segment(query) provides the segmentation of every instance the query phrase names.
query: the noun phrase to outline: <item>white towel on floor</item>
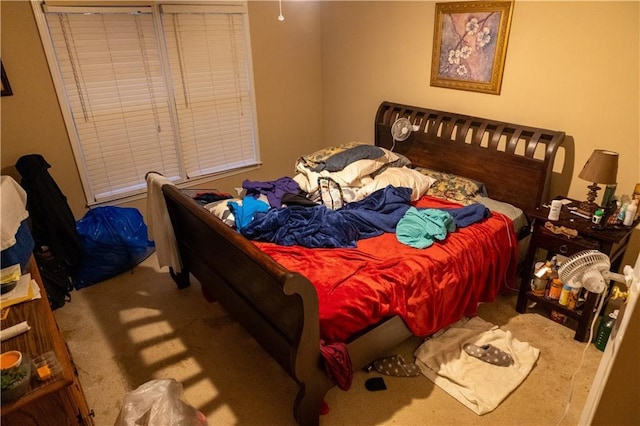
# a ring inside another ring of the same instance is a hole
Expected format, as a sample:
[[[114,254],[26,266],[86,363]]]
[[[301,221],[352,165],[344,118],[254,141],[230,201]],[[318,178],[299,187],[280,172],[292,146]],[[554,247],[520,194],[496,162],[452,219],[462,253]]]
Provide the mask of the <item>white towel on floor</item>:
[[[169,179],[160,174],[153,172],[149,172],[146,177],[147,187],[147,203],[148,227],[149,236],[155,243],[157,259],[160,267],[167,266],[171,267],[176,274],[182,272],[182,263],[177,244],[162,191],[162,186],[166,184],[174,185]]]
[[[520,342],[512,336],[511,332],[501,330],[496,326],[477,317],[457,322],[441,334],[425,341],[415,352],[416,362],[425,376],[477,414],[481,415],[493,411],[529,374],[538,358],[540,350],[525,342]],[[514,361],[513,365],[507,367],[493,365],[467,354],[463,349],[465,343],[480,345],[490,344],[511,355]]]

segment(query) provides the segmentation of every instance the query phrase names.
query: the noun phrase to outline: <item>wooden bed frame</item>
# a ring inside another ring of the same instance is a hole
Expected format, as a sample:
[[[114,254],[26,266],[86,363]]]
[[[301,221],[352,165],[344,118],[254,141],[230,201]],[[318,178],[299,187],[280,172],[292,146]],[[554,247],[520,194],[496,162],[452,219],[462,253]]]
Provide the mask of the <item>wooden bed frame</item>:
[[[326,376],[321,357],[317,294],[314,287],[304,276],[286,269],[237,232],[229,227],[175,186],[164,185],[162,189],[177,241],[184,268],[181,274],[171,274],[179,287],[189,286],[189,273],[198,279],[207,298],[218,301],[264,348],[298,384],[299,388],[293,407],[294,418],[299,424],[310,425],[318,424],[320,407],[326,392],[336,384]],[[382,102],[375,117],[375,144],[387,148],[392,148],[391,126],[398,117],[407,117],[420,128],[405,141],[395,143],[394,151],[407,156],[415,166],[422,166],[475,179],[484,183],[491,198],[511,203],[526,212],[547,200],[551,173],[556,152],[564,137],[564,133],[399,104]],[[399,317],[392,317],[354,336],[347,344],[354,369],[361,368],[378,358],[410,336],[410,332]]]

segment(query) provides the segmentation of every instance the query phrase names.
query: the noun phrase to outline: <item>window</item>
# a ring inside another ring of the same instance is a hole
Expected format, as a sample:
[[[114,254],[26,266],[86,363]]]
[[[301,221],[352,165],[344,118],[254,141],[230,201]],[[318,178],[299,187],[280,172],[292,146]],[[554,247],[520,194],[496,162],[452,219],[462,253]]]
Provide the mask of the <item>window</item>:
[[[94,204],[138,194],[146,189],[145,174],[153,169],[179,184],[259,164],[251,59],[246,3],[222,5],[177,5],[159,4],[143,7],[92,7],[34,5],[35,12],[88,202]]]

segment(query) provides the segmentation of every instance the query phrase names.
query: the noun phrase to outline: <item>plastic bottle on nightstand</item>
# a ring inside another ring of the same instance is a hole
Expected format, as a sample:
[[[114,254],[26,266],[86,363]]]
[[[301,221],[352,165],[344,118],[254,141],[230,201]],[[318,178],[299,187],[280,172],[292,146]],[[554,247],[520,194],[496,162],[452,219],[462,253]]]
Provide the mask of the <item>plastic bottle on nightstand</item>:
[[[551,220],[556,221],[554,220],[559,220],[562,207],[562,201],[560,200],[553,200],[551,203],[550,210],[548,215],[548,219]]]
[[[558,301],[559,304],[564,306],[568,306],[570,298],[572,287],[565,283],[562,288]]]
[[[613,327],[617,318],[619,311],[617,309],[610,313],[608,319],[603,319],[598,329],[595,339],[594,344],[599,351],[604,351],[611,333]]]
[[[537,296],[544,296],[547,288],[548,282],[549,271],[544,263],[540,262],[536,266],[533,280],[531,285],[532,293]]]
[[[556,278],[552,279],[551,284],[549,289],[548,298],[554,300],[559,300],[562,290],[563,286],[562,282],[559,278]]]
[[[622,195],[620,208],[618,212],[617,218],[619,222],[624,222],[626,215],[626,210],[630,203],[630,199],[628,195]]]
[[[623,222],[623,225],[627,226],[631,226],[633,223],[635,219],[637,213],[638,207],[638,201],[639,200],[635,199],[629,203],[626,210]]]

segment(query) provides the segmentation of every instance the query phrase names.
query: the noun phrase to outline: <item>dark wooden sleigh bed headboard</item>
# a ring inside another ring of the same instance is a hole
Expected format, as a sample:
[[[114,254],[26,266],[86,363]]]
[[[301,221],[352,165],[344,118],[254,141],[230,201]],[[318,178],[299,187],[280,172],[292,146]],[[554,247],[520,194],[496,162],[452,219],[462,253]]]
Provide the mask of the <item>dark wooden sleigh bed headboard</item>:
[[[383,102],[378,109],[375,120],[375,145],[390,149],[393,145],[394,151],[409,157],[414,165],[467,177],[484,183],[491,198],[512,204],[527,212],[548,201],[550,182],[556,153],[565,136],[564,132],[538,128],[388,102]],[[390,129],[395,120],[405,116],[415,125],[419,126],[419,130],[412,132],[407,141],[393,143]]]

